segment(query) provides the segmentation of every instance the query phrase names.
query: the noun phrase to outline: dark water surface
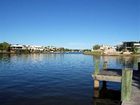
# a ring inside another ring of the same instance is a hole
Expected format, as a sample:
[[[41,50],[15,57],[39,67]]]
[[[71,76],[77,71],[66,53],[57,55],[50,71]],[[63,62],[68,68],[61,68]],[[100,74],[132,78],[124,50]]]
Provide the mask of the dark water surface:
[[[20,55],[2,55],[1,53],[0,58],[0,105],[97,105],[99,104],[95,104],[95,99],[93,99],[93,93],[94,95],[93,86],[93,80],[91,76],[94,70],[94,64],[96,60],[100,60],[101,64],[100,63],[100,67],[102,67],[102,62],[104,61],[108,61],[108,64],[110,68],[123,68],[124,66],[129,67],[136,69],[137,67],[137,63],[140,59],[139,57],[103,57],[91,56],[80,54],[42,54]],[[119,90],[120,88],[120,84],[114,83],[108,83],[107,86],[110,89],[114,89]]]

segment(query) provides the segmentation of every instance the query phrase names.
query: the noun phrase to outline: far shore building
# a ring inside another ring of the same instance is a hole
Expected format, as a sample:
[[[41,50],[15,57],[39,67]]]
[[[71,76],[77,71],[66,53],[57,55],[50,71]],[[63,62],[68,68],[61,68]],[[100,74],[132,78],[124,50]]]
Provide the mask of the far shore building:
[[[36,46],[28,45],[27,48],[29,50],[32,52],[39,51],[44,51],[44,48],[46,47],[40,46]]]
[[[10,49],[13,50],[22,50],[26,49],[26,46],[24,45],[14,44],[10,46]]]
[[[121,52],[116,51],[116,47],[114,46],[105,45],[101,45],[99,49],[97,50],[92,49],[92,51],[98,51],[103,53],[101,54],[110,55],[116,55],[120,53]]]
[[[116,51],[116,47],[114,46],[102,45],[101,47],[100,45],[100,50],[104,51],[103,52],[103,54],[108,55],[115,55],[119,53]]]
[[[10,51],[13,52],[20,52],[26,50],[30,51],[31,52],[40,52],[44,50],[44,47],[42,46],[38,46],[26,45],[12,44],[10,47]]]
[[[123,42],[122,47],[125,51],[133,52],[134,50],[136,53],[140,53],[140,40],[139,42],[133,41],[129,41],[131,42]]]
[[[23,50],[26,50],[26,46],[24,45],[16,44],[12,44],[10,47],[10,51],[11,53],[20,52]]]
[[[19,52],[19,53],[26,50],[28,52],[32,53],[45,52],[63,52],[64,50],[64,48],[62,47],[58,48],[54,46],[43,46],[29,45],[24,45],[16,44],[12,44],[10,47],[10,51],[14,53]]]

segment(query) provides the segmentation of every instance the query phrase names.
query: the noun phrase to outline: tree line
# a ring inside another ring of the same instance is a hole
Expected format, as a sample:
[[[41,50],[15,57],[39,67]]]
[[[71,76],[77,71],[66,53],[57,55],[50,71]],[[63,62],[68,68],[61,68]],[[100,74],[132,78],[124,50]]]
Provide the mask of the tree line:
[[[17,49],[13,51],[11,48],[11,44],[10,44],[6,42],[2,42],[1,44],[0,42],[0,53],[13,53],[11,52],[16,53],[28,53],[41,52],[39,53],[43,52],[41,53],[53,52],[51,51],[56,52],[73,52],[71,51],[77,52],[81,50],[78,49],[71,49],[60,47],[62,48],[56,48],[44,47],[44,49],[45,50],[41,51],[36,50],[36,51],[28,49]]]

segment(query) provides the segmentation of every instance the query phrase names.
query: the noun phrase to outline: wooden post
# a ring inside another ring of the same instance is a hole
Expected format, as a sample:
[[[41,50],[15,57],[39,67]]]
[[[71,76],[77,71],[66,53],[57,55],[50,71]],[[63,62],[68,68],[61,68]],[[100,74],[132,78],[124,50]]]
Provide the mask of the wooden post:
[[[131,97],[132,88],[131,84],[132,86],[132,77],[133,71],[130,69],[125,69],[123,70],[122,71],[122,78],[121,91],[121,101],[129,101]]]
[[[97,75],[99,72],[99,61],[96,61],[95,66],[94,75]]]
[[[140,62],[138,62],[138,69],[140,72]]]
[[[103,65],[103,70],[107,69],[107,61],[105,61]]]
[[[94,97],[98,98],[99,96],[99,81],[98,80],[94,80]]]
[[[95,64],[95,68],[94,75],[95,76],[99,73],[99,62],[98,60]],[[94,79],[94,88],[99,88],[99,82],[98,79],[97,81],[95,77]]]
[[[94,78],[94,97],[99,97],[99,80],[96,80],[96,78]],[[96,61],[95,65],[94,76],[96,76],[99,72],[99,61]]]
[[[99,88],[99,81],[95,79],[94,82],[94,88],[97,88],[95,89]]]

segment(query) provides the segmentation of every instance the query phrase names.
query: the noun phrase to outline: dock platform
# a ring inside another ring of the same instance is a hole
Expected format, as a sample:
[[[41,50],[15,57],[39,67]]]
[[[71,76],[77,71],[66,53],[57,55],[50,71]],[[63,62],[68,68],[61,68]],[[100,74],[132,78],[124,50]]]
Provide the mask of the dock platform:
[[[117,82],[121,83],[121,99],[120,101],[122,102],[121,105],[140,105],[140,63],[138,63],[138,70],[134,70],[129,68],[119,69],[111,69],[107,68],[106,64],[101,71],[100,69],[99,71],[99,62],[96,62],[95,66],[95,70],[93,74],[92,75],[92,76],[94,80],[94,96],[95,98],[99,97],[99,88],[100,82],[98,81],[103,81],[103,87],[107,88],[106,87],[106,82],[109,81],[113,82]]]
[[[122,74],[122,70],[120,69],[105,69],[103,70],[102,70],[98,73],[95,75],[93,74],[92,76],[95,80],[104,81],[119,82],[121,82]]]
[[[100,82],[98,81],[103,81],[103,85],[102,83],[103,87],[105,87],[106,89],[107,84],[106,86],[106,82],[110,81],[111,82],[119,82],[121,85],[121,100],[119,101],[124,102],[126,102],[130,100],[131,99],[132,91],[132,82],[133,70],[129,68],[119,69],[113,69],[107,68],[107,63],[104,63],[103,67],[104,68],[100,70],[99,67],[99,60],[97,63],[96,61],[94,73],[93,72],[92,76],[94,80],[94,97],[96,97],[96,98],[100,96],[100,93],[98,92],[99,90]]]

